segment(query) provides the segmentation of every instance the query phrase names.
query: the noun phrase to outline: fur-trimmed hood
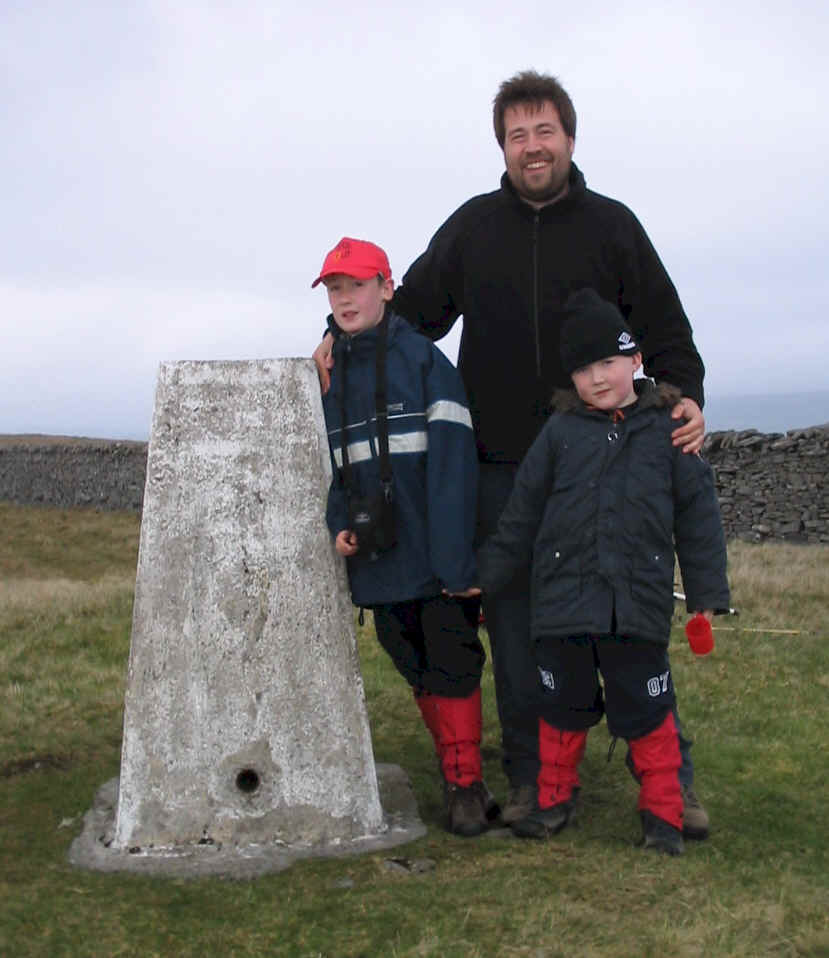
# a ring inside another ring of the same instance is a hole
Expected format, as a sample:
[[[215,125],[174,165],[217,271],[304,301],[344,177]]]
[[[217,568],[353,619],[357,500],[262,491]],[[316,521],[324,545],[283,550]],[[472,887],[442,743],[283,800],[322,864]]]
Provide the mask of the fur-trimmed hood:
[[[671,408],[681,400],[681,392],[679,388],[664,382],[658,384],[647,378],[634,379],[634,386],[637,396],[637,409],[654,408]],[[552,411],[561,413],[572,412],[592,412],[580,398],[574,388],[555,390],[551,402]]]

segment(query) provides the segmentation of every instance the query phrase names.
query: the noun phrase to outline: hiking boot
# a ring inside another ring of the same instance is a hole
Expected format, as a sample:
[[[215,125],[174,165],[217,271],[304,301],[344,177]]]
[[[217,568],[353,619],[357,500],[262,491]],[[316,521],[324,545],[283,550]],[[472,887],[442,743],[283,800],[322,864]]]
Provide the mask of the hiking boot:
[[[490,826],[501,819],[501,807],[493,795],[488,788],[485,782],[480,783],[482,794],[483,804],[485,816]]]
[[[517,821],[526,818],[536,807],[537,786],[533,784],[515,786],[510,788],[507,800],[501,812],[501,819],[505,825],[510,826]]]
[[[523,818],[514,822],[510,828],[517,837],[543,839],[559,833],[573,818],[577,801],[578,789],[575,789],[571,798],[563,802],[558,803],[548,808],[542,809],[536,804],[532,811]]]
[[[705,840],[709,835],[709,816],[690,785],[681,785],[680,787],[683,803],[683,837],[694,840]]]
[[[640,814],[642,823],[643,833],[641,844],[646,849],[652,849],[658,852],[672,856],[677,856],[683,854],[683,840],[681,831],[647,810],[642,810]]]
[[[501,806],[489,789],[485,782],[481,781],[480,783],[472,783],[476,786],[480,784],[481,793],[485,816],[489,825],[501,822]],[[437,765],[439,777],[443,783],[445,791],[447,783],[443,775],[442,765],[438,757]]]
[[[486,798],[483,783],[479,781],[465,787],[449,782],[445,783],[445,792],[449,832],[466,837],[472,837],[480,834],[488,828],[489,824],[486,813]]]

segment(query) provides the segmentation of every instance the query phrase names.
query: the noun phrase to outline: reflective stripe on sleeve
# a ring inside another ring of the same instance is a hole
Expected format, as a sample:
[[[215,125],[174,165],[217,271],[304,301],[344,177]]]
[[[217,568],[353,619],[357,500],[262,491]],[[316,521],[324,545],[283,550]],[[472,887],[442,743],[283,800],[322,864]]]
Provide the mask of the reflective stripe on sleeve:
[[[444,421],[453,423],[465,426],[471,430],[472,426],[471,416],[468,409],[460,403],[449,400],[439,400],[429,406],[426,412],[427,422]]]

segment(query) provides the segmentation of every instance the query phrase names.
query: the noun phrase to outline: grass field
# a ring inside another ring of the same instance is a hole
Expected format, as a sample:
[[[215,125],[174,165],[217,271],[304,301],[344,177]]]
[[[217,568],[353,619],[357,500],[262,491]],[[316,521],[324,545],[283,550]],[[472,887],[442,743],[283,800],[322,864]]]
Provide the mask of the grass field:
[[[703,660],[692,657],[676,617],[672,656],[683,721],[694,737],[698,791],[712,818],[712,837],[673,860],[637,849],[636,787],[624,767],[622,747],[607,762],[607,729],[593,730],[583,768],[583,811],[579,825],[544,844],[491,835],[468,841],[445,834],[432,747],[404,685],[364,629],[358,637],[376,758],[401,765],[410,773],[428,835],[393,852],[343,860],[304,860],[288,870],[251,881],[158,879],[82,871],[67,864],[67,851],[100,784],[118,774],[123,696],[138,532],[136,515],[0,506],[0,956],[337,956],[506,956],[829,956],[829,903],[827,743],[829,739],[829,648],[825,618],[829,593],[829,547],[732,544],[729,570],[739,618],[717,619],[716,650]],[[499,766],[492,676],[488,666],[484,678],[486,779],[498,796],[506,790]],[[386,858],[432,861],[428,872],[390,871]]]

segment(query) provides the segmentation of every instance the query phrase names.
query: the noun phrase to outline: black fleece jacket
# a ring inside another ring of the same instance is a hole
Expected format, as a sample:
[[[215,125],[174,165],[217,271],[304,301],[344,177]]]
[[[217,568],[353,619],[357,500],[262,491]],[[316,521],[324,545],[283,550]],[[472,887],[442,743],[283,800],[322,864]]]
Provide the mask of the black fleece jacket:
[[[670,279],[639,221],[625,205],[587,189],[582,173],[573,164],[567,196],[537,211],[519,198],[505,173],[499,190],[469,199],[439,228],[425,252],[412,264],[395,294],[394,309],[428,337],[436,341],[446,334],[460,315],[465,317],[458,363],[470,404],[480,460],[519,463],[550,413],[549,398],[555,389],[571,385],[560,364],[559,341],[563,305],[572,291],[592,286],[602,297],[621,306],[642,347],[645,371],[652,379],[672,384],[702,407],[704,367],[693,342],[692,330]]]
[[[534,638],[600,635],[615,632],[663,644],[668,643],[673,609],[674,549],[678,556],[689,610],[728,610],[729,594],[726,572],[726,546],[711,469],[700,456],[685,454],[671,444],[671,408],[678,398],[676,389],[637,379],[638,402],[624,409],[624,418],[615,424],[607,413],[589,410],[572,391],[554,396],[555,410],[520,466],[511,495],[495,531],[478,553],[479,584],[488,592],[498,593],[520,570],[531,564],[531,633]]]

